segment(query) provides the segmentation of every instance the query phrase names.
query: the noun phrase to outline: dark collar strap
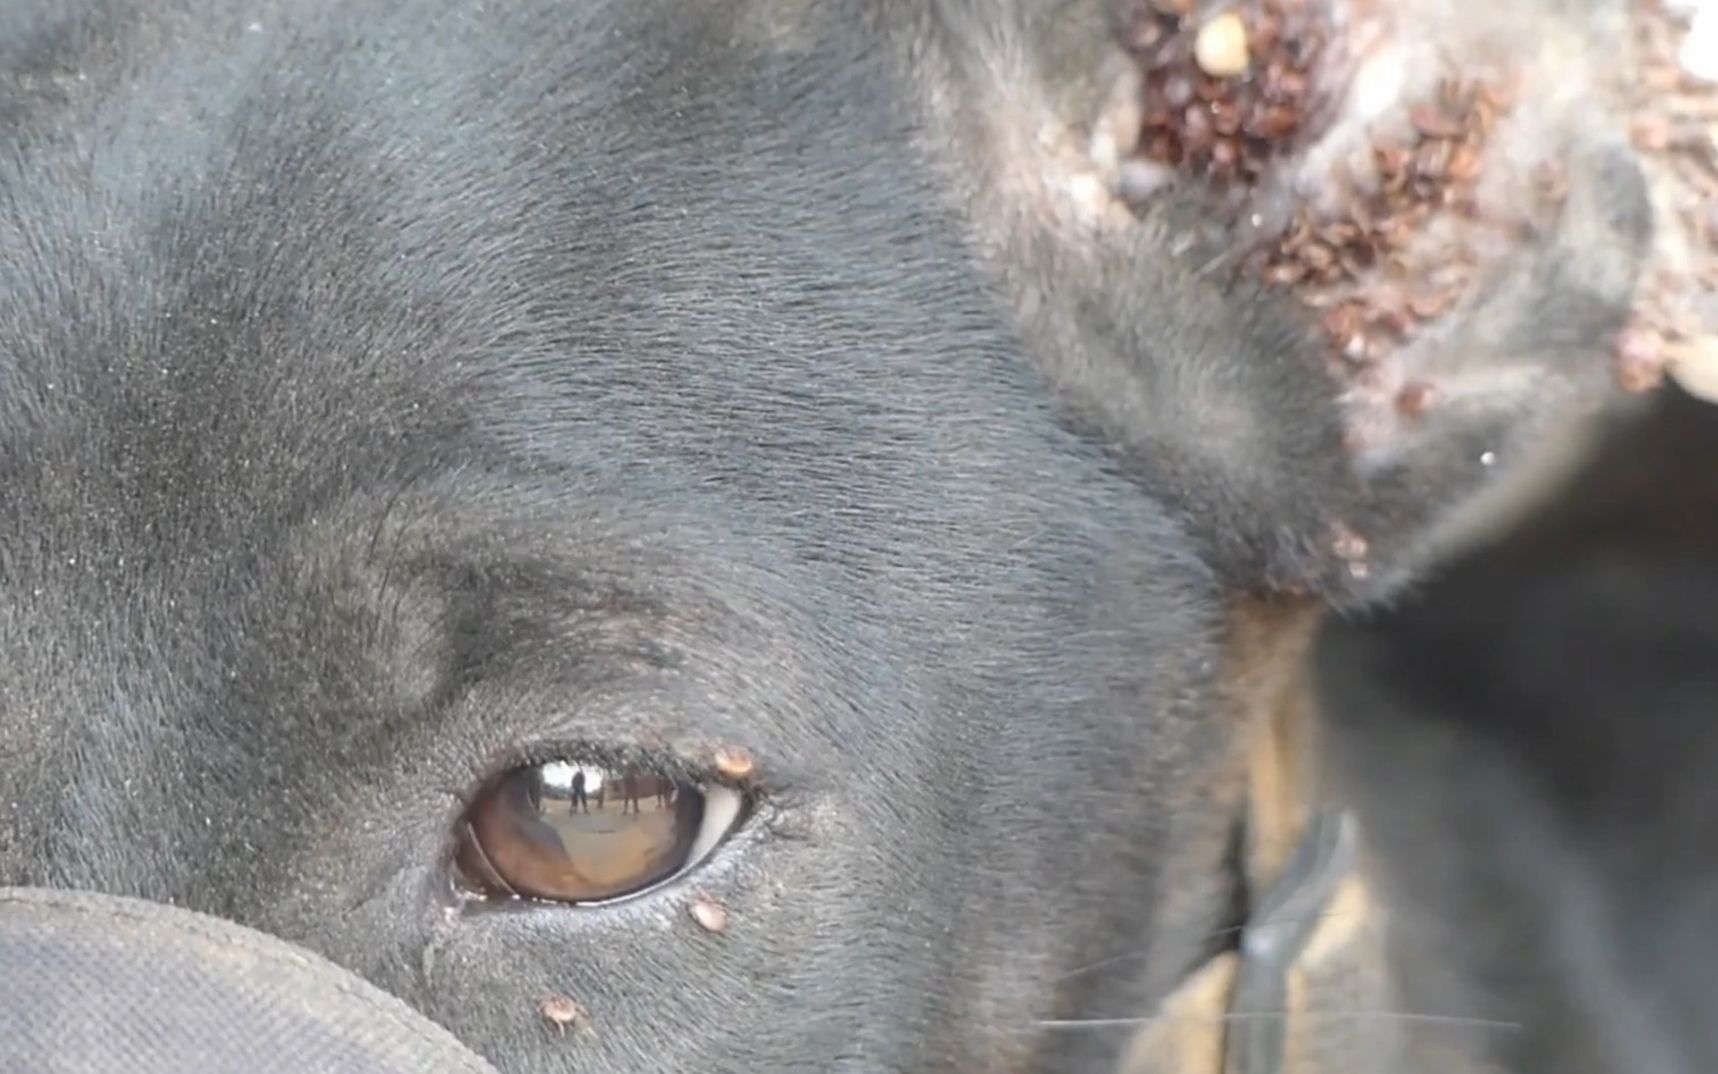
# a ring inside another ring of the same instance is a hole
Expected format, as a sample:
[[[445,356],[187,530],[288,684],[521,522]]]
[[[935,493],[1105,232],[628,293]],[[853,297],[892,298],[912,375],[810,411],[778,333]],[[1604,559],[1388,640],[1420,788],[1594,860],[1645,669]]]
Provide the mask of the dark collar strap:
[[[1239,958],[1224,1037],[1224,1074],[1283,1074],[1289,1002],[1288,974],[1300,957],[1353,866],[1355,850],[1354,824],[1348,814],[1326,809],[1311,815],[1299,842],[1281,874],[1256,903],[1242,929],[1238,953]]]

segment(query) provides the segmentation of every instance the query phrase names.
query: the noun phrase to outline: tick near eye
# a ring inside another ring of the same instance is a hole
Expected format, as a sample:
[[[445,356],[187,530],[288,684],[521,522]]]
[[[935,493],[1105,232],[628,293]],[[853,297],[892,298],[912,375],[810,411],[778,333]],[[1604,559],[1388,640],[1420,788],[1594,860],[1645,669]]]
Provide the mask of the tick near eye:
[[[698,865],[741,822],[746,803],[743,793],[718,783],[685,779],[641,765],[602,765],[573,760],[558,760],[512,770],[487,786],[460,821],[456,867],[464,887],[489,898],[527,898],[571,904],[601,903],[641,893]]]

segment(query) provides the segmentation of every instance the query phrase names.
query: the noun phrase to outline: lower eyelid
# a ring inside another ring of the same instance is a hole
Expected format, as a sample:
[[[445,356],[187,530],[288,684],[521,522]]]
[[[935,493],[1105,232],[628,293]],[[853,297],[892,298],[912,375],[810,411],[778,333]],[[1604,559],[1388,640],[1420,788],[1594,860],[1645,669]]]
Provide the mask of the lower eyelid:
[[[724,886],[736,862],[729,855],[765,842],[773,810],[747,801],[735,791],[723,788],[736,797],[743,812],[737,825],[719,835],[699,858],[690,858],[687,867],[639,892],[600,902],[570,905],[531,897],[497,901],[461,889],[450,878],[448,911],[460,920],[518,920],[531,929],[551,928],[559,932],[569,929],[629,927],[647,921],[663,921],[683,912],[688,893]],[[687,883],[693,874],[707,874],[696,884]]]

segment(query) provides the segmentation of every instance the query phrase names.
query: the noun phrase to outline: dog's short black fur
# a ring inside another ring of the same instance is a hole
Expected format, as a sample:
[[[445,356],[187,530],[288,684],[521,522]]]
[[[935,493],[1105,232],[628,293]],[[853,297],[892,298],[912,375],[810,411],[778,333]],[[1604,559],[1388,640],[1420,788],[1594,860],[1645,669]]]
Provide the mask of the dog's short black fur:
[[[1435,416],[1386,473],[1353,473],[1310,332],[1282,306],[1222,287],[1168,252],[1169,218],[1089,232],[1061,222],[1032,134],[1089,99],[1104,6],[814,0],[422,1],[10,0],[0,18],[0,882],[130,893],[228,916],[326,952],[427,1012],[507,1071],[1108,1070],[1126,1033],[1047,1029],[1043,1020],[1140,1016],[1198,960],[1227,908],[1226,857],[1241,790],[1231,760],[1241,718],[1218,681],[1228,606],[1272,586],[1354,603],[1403,576],[1438,523],[1556,407],[1603,382],[1605,334],[1622,320],[1643,230],[1638,177],[1603,141],[1576,141],[1571,223],[1542,241],[1534,290],[1500,347],[1536,371],[1520,394]],[[627,750],[695,758],[718,743],[750,749],[766,794],[753,818],[708,864],[675,884],[614,908],[447,912],[452,830],[471,795],[509,764]],[[1338,518],[1364,532],[1377,559],[1365,581],[1330,552],[1327,526]],[[575,996],[595,1033],[545,1033],[537,1006],[545,994]],[[685,913],[694,892],[728,907],[727,931],[707,935]]]
[[[1711,723],[1718,686],[1718,408],[1674,392],[1651,410],[1608,431],[1597,459],[1576,471],[1548,506],[1502,538],[1475,549],[1399,606],[1328,630],[1318,660],[1338,780],[1353,794],[1382,853],[1390,903],[1397,908],[1396,959],[1405,1007],[1477,1020],[1471,1026],[1429,1025],[1426,1036],[1477,1036],[1507,1070],[1580,1074],[1633,1070],[1692,1072],[1710,1069],[1718,1048],[1709,990],[1716,957],[1709,926],[1717,898],[1709,847],[1718,811],[1708,774],[1716,763]]]

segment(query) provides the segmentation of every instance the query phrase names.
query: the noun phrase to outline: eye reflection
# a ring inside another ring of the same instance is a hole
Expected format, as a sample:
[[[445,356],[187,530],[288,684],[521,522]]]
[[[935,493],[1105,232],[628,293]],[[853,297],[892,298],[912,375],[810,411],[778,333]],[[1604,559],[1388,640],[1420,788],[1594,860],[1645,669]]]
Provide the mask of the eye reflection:
[[[679,790],[674,781],[660,775],[628,769],[615,773],[601,768],[581,766],[557,760],[541,766],[535,770],[540,777],[531,784],[535,807],[540,809],[543,798],[566,799],[568,815],[582,813],[588,816],[593,798],[599,814],[603,812],[611,791],[620,803],[620,813],[643,814],[642,800],[651,800],[658,811],[672,804]]]
[[[457,866],[470,886],[486,894],[528,897],[573,903],[602,901],[635,893],[667,879],[709,851],[739,817],[741,802],[738,792],[716,785],[701,786],[639,766],[612,767],[560,760],[511,771],[489,787],[470,810],[462,827]]]

